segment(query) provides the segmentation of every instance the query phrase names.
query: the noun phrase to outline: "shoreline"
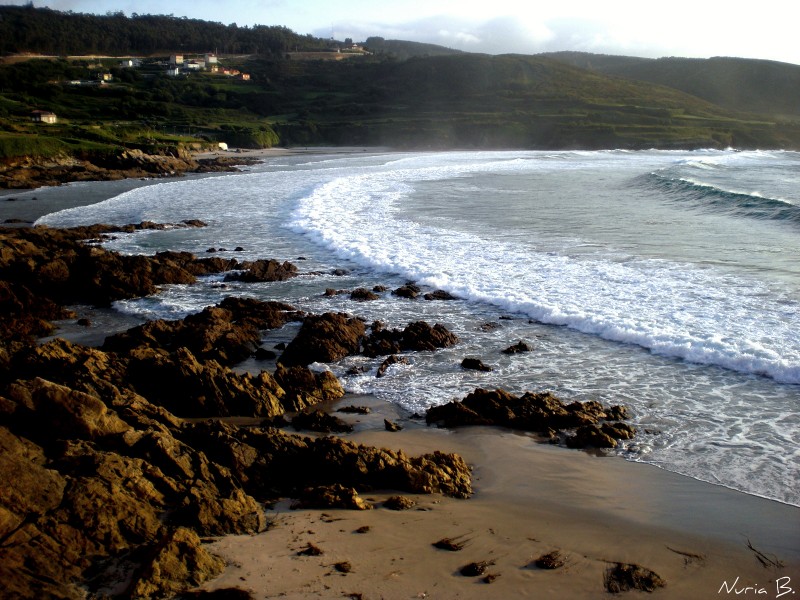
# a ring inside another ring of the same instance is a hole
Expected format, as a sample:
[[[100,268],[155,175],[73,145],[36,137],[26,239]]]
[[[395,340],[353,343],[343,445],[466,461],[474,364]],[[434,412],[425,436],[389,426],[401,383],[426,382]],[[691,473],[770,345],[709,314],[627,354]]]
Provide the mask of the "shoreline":
[[[0,226],[13,227],[30,226],[41,216],[65,209],[98,203],[135,188],[189,179],[233,175],[246,172],[237,167],[235,171],[189,172],[163,177],[136,177],[112,180],[93,180],[68,182],[55,186],[46,186],[24,189],[0,189]],[[255,161],[260,163],[272,158],[303,155],[340,155],[394,152],[390,147],[318,147],[310,146],[299,148],[238,149],[234,150],[190,153],[193,159],[198,160],[243,158],[248,162]]]
[[[229,562],[226,571],[203,588],[241,587],[262,595],[303,598],[313,594],[322,597],[426,597],[453,598],[557,597],[592,598],[607,597],[602,576],[610,563],[636,563],[653,570],[668,582],[658,593],[663,597],[704,598],[718,595],[723,583],[744,582],[764,588],[764,597],[777,597],[776,579],[787,577],[800,589],[800,544],[800,508],[736,491],[648,465],[542,445],[530,435],[497,428],[462,428],[448,430],[409,425],[399,433],[383,432],[382,418],[401,419],[398,409],[374,398],[348,396],[329,407],[333,412],[340,404],[365,403],[374,408],[370,416],[344,418],[361,422],[354,433],[342,439],[418,454],[435,450],[460,453],[474,469],[475,495],[467,500],[409,494],[424,509],[396,513],[383,508],[362,512],[333,509],[288,511],[284,502],[266,514],[283,525],[260,534],[222,537],[208,547]],[[457,569],[472,560],[496,560],[489,572],[500,576],[488,586],[479,579],[460,576]],[[531,560],[556,549],[567,557],[567,565],[552,572],[530,567]],[[465,534],[471,541],[462,552],[452,553],[431,548],[435,540]],[[754,548],[783,562],[783,568],[764,568],[746,542],[750,539]],[[326,550],[321,557],[297,557],[295,553],[309,541]],[[363,495],[379,502],[397,493],[382,491]],[[351,562],[352,572],[342,573],[331,568],[339,561]],[[73,194],[72,207],[90,203],[85,194]],[[366,523],[371,529],[364,535],[351,532]],[[271,571],[277,581],[263,581]],[[269,564],[257,560],[269,555]]]
[[[393,448],[412,454],[436,450],[460,453],[473,468],[474,495],[466,500],[408,494],[418,505],[408,511],[395,512],[380,505],[396,492],[381,490],[363,494],[376,507],[369,511],[291,509],[287,500],[267,512],[275,528],[253,536],[228,536],[211,541],[209,548],[229,563],[222,575],[202,587],[205,591],[238,586],[257,597],[470,598],[608,598],[603,575],[615,563],[638,564],[657,573],[667,584],[655,593],[664,598],[715,598],[726,581],[731,587],[737,578],[767,590],[765,597],[777,597],[776,580],[800,581],[800,547],[793,543],[792,525],[800,533],[799,508],[692,479],[648,465],[543,444],[530,434],[492,427],[466,427],[450,430],[413,426],[396,433],[381,431],[382,418],[393,418],[398,410],[372,397],[344,398],[333,405],[355,404],[373,407],[371,415],[357,417],[362,427],[344,438],[360,443]],[[488,586],[481,578],[461,576],[458,569],[471,561],[495,561],[486,572],[498,576]],[[554,551],[560,552],[567,564],[551,571],[531,565],[538,557]],[[437,550],[431,544],[446,537],[468,542],[461,552]],[[319,557],[296,556],[309,542],[324,551]],[[775,558],[784,566],[767,568],[759,562],[756,551]],[[352,568],[344,575],[333,566],[345,560]],[[370,531],[360,535],[356,530],[366,525]]]

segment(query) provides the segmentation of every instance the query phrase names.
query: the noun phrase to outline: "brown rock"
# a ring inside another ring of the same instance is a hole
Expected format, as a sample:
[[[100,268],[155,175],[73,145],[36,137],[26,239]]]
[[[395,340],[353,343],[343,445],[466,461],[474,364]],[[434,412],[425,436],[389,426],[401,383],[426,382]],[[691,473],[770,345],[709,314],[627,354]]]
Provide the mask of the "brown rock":
[[[336,376],[329,371],[313,372],[305,366],[294,366],[287,368],[279,363],[274,375],[276,381],[284,391],[282,402],[285,411],[297,412],[319,403],[338,399],[344,396],[344,390]]]
[[[151,549],[150,554],[141,570],[137,573],[128,593],[131,598],[143,599],[162,598],[201,584],[217,576],[223,571],[225,564],[223,560],[210,554],[202,547],[199,537],[191,530],[184,528],[169,530]]]
[[[463,359],[461,363],[461,367],[468,370],[473,370],[485,372],[489,372],[493,370],[492,367],[486,365],[479,359],[472,357],[468,357]]]
[[[376,377],[383,377],[390,366],[397,364],[405,364],[405,365],[409,364],[408,358],[393,354],[384,360],[378,368],[376,373]]]
[[[370,291],[365,288],[358,288],[352,291],[350,296],[351,300],[360,301],[371,301],[379,299],[378,295]]]
[[[315,362],[330,363],[350,355],[358,353],[365,330],[364,323],[343,313],[326,313],[318,316],[309,316],[304,320],[303,325],[295,338],[287,347],[279,359],[280,363],[287,366],[300,365],[307,365]]]
[[[392,510],[399,511],[411,509],[417,504],[415,500],[406,496],[390,496],[383,504],[384,507]]]
[[[262,259],[251,262],[242,263],[241,267],[245,271],[238,273],[231,273],[225,276],[224,281],[239,281],[247,283],[284,281],[298,275],[298,271],[297,267],[288,261],[281,263],[273,259],[266,260]]]
[[[515,344],[501,351],[505,354],[515,354],[529,352],[531,351],[531,348],[524,342],[520,340]]]
[[[339,484],[333,484],[331,485],[314,487],[305,489],[295,508],[337,508],[355,510],[371,510],[373,506],[360,497],[356,490]]]

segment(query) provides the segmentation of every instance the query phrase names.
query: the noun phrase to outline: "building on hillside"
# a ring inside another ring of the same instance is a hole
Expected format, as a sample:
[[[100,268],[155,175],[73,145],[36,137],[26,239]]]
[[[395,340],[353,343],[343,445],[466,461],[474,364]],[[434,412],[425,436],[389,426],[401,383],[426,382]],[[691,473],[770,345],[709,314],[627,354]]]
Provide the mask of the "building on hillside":
[[[250,75],[246,73],[240,73],[239,78],[244,81],[249,81],[250,79]]]
[[[193,71],[197,71],[205,69],[205,64],[202,62],[193,60],[184,63],[183,68],[184,70]]]
[[[126,59],[120,62],[120,67],[125,68],[138,68],[142,66],[142,60],[135,58],[131,59]]]
[[[169,61],[170,65],[175,66],[181,65],[184,63],[184,59],[183,55],[171,55]]]
[[[104,82],[108,82],[113,80],[113,76],[111,73],[105,72],[94,73],[94,78],[99,81]]]
[[[218,62],[217,56],[214,54],[205,54],[204,60],[206,67],[206,68],[210,68],[212,65],[216,65]]]
[[[53,124],[57,123],[57,117],[55,113],[48,111],[36,110],[31,113],[31,119],[35,122],[37,122],[49,124]]]
[[[182,70],[178,67],[168,67],[165,72],[167,76],[176,77],[180,75]]]

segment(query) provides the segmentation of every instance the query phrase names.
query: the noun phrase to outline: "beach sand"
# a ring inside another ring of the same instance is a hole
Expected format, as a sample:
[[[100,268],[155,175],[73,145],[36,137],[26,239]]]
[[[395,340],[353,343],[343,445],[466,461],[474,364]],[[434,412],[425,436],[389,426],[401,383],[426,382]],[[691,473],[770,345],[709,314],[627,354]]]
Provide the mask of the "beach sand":
[[[362,494],[376,506],[372,511],[291,510],[289,499],[267,511],[274,528],[256,536],[228,536],[210,541],[209,548],[229,562],[226,571],[203,589],[234,587],[251,590],[256,598],[544,598],[608,598],[603,575],[616,563],[634,563],[656,572],[666,583],[653,597],[699,599],[725,597],[792,598],[800,588],[800,509],[684,477],[649,465],[541,444],[531,435],[487,427],[440,430],[409,419],[397,407],[370,397],[347,397],[330,408],[345,404],[369,405],[374,411],[368,416],[338,415],[356,424],[355,432],[344,437],[358,442],[417,454],[437,450],[460,453],[473,467],[475,495],[468,501],[437,496],[412,495],[418,506],[407,511],[392,511],[380,505],[397,491],[383,490]],[[138,186],[165,181],[158,179],[84,183],[29,191],[0,192],[0,222],[12,217],[30,221],[55,210],[98,202]],[[475,561],[490,562],[486,573],[498,576],[489,584],[480,576],[462,576],[460,568]],[[565,565],[551,571],[532,566],[533,560],[552,551],[559,551]],[[292,153],[331,153],[331,149],[274,150],[241,153],[266,157]],[[466,543],[458,552],[435,549],[432,544],[445,537]],[[397,434],[384,431],[383,418],[401,422],[406,428]],[[324,552],[318,556],[297,556],[311,542]],[[340,149],[344,152],[378,151],[374,149]]]
[[[460,500],[434,495],[410,495],[418,504],[405,512],[382,508],[382,502],[398,492],[385,490],[362,494],[376,506],[369,511],[291,509],[289,499],[267,511],[274,528],[255,536],[228,536],[212,542],[209,549],[229,562],[226,571],[204,589],[238,587],[252,591],[255,598],[564,598],[609,598],[603,581],[607,570],[617,563],[634,563],[657,573],[667,584],[654,592],[654,597],[698,599],[748,595],[774,599],[789,588],[800,589],[800,509],[670,473],[653,466],[542,444],[530,435],[495,428],[479,427],[449,431],[403,421],[394,407],[370,397],[346,398],[338,404],[370,405],[374,411],[368,416],[338,415],[357,424],[355,433],[346,437],[360,443],[397,449],[413,454],[438,450],[460,453],[473,467],[475,494],[470,500]],[[462,576],[459,569],[479,560],[491,563],[485,573],[498,576],[489,584],[481,576]],[[532,564],[537,558],[557,550],[565,562],[561,568],[546,571]],[[445,537],[466,543],[461,551],[439,550],[432,545]],[[383,430],[383,418],[400,419],[407,428],[395,434]],[[310,543],[324,551],[320,556],[297,555]],[[756,589],[735,594],[749,585]]]

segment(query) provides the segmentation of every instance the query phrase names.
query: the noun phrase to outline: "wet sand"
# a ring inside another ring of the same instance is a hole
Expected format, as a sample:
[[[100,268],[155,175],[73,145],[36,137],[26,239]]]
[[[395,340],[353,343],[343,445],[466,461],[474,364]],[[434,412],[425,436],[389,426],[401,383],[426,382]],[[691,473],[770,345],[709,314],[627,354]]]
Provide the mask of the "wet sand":
[[[383,490],[362,494],[376,506],[372,511],[322,510],[291,510],[288,499],[267,512],[275,528],[256,536],[228,536],[213,542],[210,548],[228,561],[228,569],[205,588],[238,587],[252,591],[255,598],[592,598],[609,598],[603,581],[607,570],[617,563],[634,563],[656,572],[667,584],[654,592],[655,597],[699,599],[746,595],[745,586],[766,590],[757,597],[776,598],[785,586],[800,590],[800,509],[694,480],[647,465],[542,444],[532,436],[496,428],[478,427],[447,431],[403,421],[407,428],[397,434],[383,431],[383,418],[402,419],[394,407],[369,397],[343,399],[339,404],[367,404],[375,410],[368,416],[341,415],[344,419],[359,422],[351,440],[415,454],[437,450],[458,452],[473,466],[475,495],[464,501],[440,496],[411,495],[418,505],[407,511],[392,511],[380,504],[395,492]],[[459,570],[477,560],[491,563],[485,573],[498,576],[489,584],[481,576],[462,576]],[[547,570],[532,565],[537,558],[557,550],[566,562],[562,568]],[[431,545],[444,537],[466,542],[461,551],[440,550]],[[310,542],[323,551],[321,556],[297,556]],[[351,571],[342,574],[335,565],[347,562]],[[356,532],[367,525],[367,533]]]

